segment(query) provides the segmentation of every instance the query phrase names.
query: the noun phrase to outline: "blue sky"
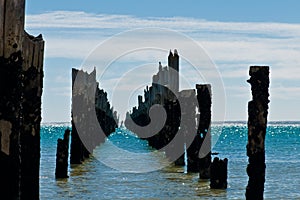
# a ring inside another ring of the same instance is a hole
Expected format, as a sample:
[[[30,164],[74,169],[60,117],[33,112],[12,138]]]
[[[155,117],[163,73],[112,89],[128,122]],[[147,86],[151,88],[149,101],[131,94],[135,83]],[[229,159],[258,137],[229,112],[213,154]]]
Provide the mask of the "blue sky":
[[[42,33],[46,41],[45,64],[45,84],[43,98],[43,122],[70,121],[71,68],[81,66],[92,50],[114,35],[122,32],[140,28],[166,28],[187,36],[200,45],[215,64],[224,83],[224,89],[226,93],[226,120],[247,120],[247,103],[250,99],[250,86],[247,82],[249,65],[271,65],[271,89],[270,120],[299,120],[300,76],[300,18],[298,10],[300,6],[300,1],[247,1],[204,1],[137,1],[132,0],[120,1],[73,0],[73,1],[59,0],[46,1],[26,0],[26,30],[30,33],[35,35]],[[153,67],[139,76],[147,82],[151,82],[151,73],[156,71],[158,61],[166,62],[166,53],[162,52],[151,55],[142,52],[137,60],[130,57],[118,60],[118,64],[128,71],[133,65],[138,66],[145,64],[153,63]],[[112,94],[111,89],[117,77],[108,75],[99,83],[107,91],[111,99]],[[165,49],[173,49],[182,46],[183,42],[176,44],[175,37],[170,36],[170,41],[161,40]],[[214,93],[214,120],[220,120],[218,94]],[[115,54],[115,49],[108,49],[100,55],[109,58]],[[131,39],[140,40],[149,36],[135,36]],[[123,44],[131,48],[132,41]],[[188,67],[183,59],[181,64],[187,69]],[[186,77],[193,77],[186,69]],[[131,97],[131,105],[135,103],[135,97]],[[110,73],[121,73],[117,68]],[[182,50],[178,49],[180,55],[186,54]],[[215,93],[219,88],[214,88]],[[101,63],[97,67],[101,68]]]
[[[216,21],[237,21],[242,22],[246,21],[257,22],[280,22],[297,23],[300,21],[299,16],[299,1],[295,0],[278,1],[268,0],[260,1],[256,0],[252,1],[228,0],[229,1],[218,0],[204,1],[188,0],[184,1],[168,0],[161,1],[157,0],[148,1],[130,0],[123,1],[121,0],[112,0],[108,1],[98,0],[88,0],[84,1],[80,0],[74,0],[70,1],[64,0],[40,1],[36,0],[27,0],[27,13],[38,13],[57,10],[82,11],[95,13],[118,14],[132,15],[140,17],[152,17],[150,16],[165,17],[180,16],[193,17]]]

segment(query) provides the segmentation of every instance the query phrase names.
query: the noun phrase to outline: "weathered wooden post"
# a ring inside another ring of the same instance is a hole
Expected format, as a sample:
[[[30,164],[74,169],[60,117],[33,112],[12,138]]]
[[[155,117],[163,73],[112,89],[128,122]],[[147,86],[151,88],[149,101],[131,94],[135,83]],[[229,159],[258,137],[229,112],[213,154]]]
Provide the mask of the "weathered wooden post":
[[[160,135],[157,140],[162,142],[162,146],[165,147],[164,149],[166,156],[170,161],[174,162],[174,164],[179,166],[183,166],[185,165],[184,158],[184,152],[185,154],[184,147],[184,136],[182,131],[180,132],[179,128],[181,115],[180,114],[180,107],[179,103],[177,99],[173,99],[169,97],[164,100],[164,107],[166,111],[167,115],[167,117],[166,122],[164,127],[161,132],[160,130]]]
[[[44,44],[42,36],[35,37],[31,36],[24,31],[25,0],[0,0],[0,97],[0,135],[1,139],[0,166],[0,188],[1,198],[6,199],[39,199],[39,174],[40,152],[40,132],[41,110],[41,99],[43,83],[43,66]]]
[[[259,200],[263,199],[264,188],[265,178],[265,138],[267,125],[267,121],[269,97],[269,66],[251,66],[249,72],[250,78],[248,81],[251,85],[252,95],[253,99],[249,102],[248,107],[248,134],[247,155],[249,158],[249,163],[247,169],[247,173],[249,177],[248,184],[246,190],[246,199],[252,200]]]
[[[57,145],[56,164],[56,169],[55,174],[56,178],[68,178],[68,166],[69,148],[69,141],[70,131],[71,130],[67,129],[64,134],[64,138],[62,139],[59,138],[57,142],[58,142]]]
[[[96,69],[89,73],[73,68],[72,71],[72,123],[70,163],[73,164],[80,164],[87,158],[88,158],[96,146],[100,145],[105,139],[105,135],[108,136],[113,132],[114,132],[117,125],[113,115],[113,108],[111,108],[110,104],[107,97],[107,93],[99,89],[99,84],[96,80]],[[98,130],[96,130],[97,125],[99,125],[104,133],[102,133]]]
[[[199,153],[200,159],[199,164],[199,168],[200,178],[203,179],[209,179],[210,177],[211,152],[211,106],[212,102],[211,97],[211,86],[210,84],[198,85],[197,83],[196,88],[197,90],[198,110],[200,114],[198,122],[199,124],[198,126],[197,137],[199,137],[201,148]]]
[[[88,101],[84,97],[87,89],[86,87],[87,77],[84,77],[85,73],[76,69],[72,69],[72,115],[71,113],[72,119],[72,127],[71,140],[71,144],[70,163],[73,164],[81,164],[84,159],[84,146],[79,135],[78,131],[82,131],[83,129],[85,132],[88,127],[85,127],[85,117],[84,113],[86,113],[87,108],[86,101]],[[77,86],[74,86],[76,79],[77,77],[80,81]],[[85,80],[86,82],[82,81]],[[76,112],[73,111],[76,110]]]
[[[226,157],[224,160],[218,159],[220,158],[215,157],[210,167],[210,188],[213,189],[226,189],[227,187],[227,172],[228,160]]]
[[[172,106],[171,123],[172,121],[171,126],[172,131],[171,131],[174,136],[175,134],[178,138],[175,142],[174,146],[169,150],[174,151],[174,149],[177,149],[177,151],[182,152],[180,157],[176,159],[175,158],[174,164],[178,166],[184,166],[185,164],[185,158],[184,160],[185,154],[184,143],[185,143],[183,134],[179,129],[181,116],[180,113],[180,106],[178,100],[177,100],[172,103]],[[172,152],[171,154],[173,154]],[[174,160],[173,158],[172,160]]]
[[[179,98],[181,113],[181,118],[180,131],[182,131],[185,138],[186,146],[187,150],[187,171],[190,172],[199,172],[199,159],[200,139],[196,134],[197,131],[196,126],[196,97],[195,90],[191,89],[189,90],[183,90],[179,92]]]

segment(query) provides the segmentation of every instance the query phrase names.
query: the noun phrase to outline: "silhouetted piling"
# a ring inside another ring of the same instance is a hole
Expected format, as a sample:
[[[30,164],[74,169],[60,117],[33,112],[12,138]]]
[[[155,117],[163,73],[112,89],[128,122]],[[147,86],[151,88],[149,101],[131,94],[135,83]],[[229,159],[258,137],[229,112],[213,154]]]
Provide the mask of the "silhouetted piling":
[[[192,132],[195,136],[196,131],[195,127],[189,126],[187,125],[179,129],[182,117],[181,114],[182,105],[177,98],[179,90],[179,55],[176,49],[173,54],[171,50],[168,57],[168,65],[164,67],[160,61],[158,67],[158,72],[152,76],[152,85],[144,90],[144,98],[141,96],[138,97],[138,106],[133,108],[131,113],[127,113],[125,121],[125,126],[139,137],[148,141],[149,146],[162,151],[165,151],[166,157],[177,165],[184,165],[184,149],[185,139],[184,134],[189,134]],[[163,107],[167,115],[165,124],[159,124],[163,120],[159,112],[155,113],[158,117],[153,116],[153,119],[150,120],[149,112],[156,103]],[[191,121],[186,123],[191,123],[196,120],[194,115]],[[195,129],[192,131],[187,131],[190,129]],[[191,114],[196,110],[194,109]]]
[[[199,116],[198,123],[199,123],[197,133],[197,137],[199,137],[201,148],[199,154],[200,159],[199,162],[199,168],[200,178],[203,179],[209,179],[210,177],[211,152],[211,106],[212,102],[211,97],[211,85],[207,84],[203,85],[198,85],[197,83],[196,88],[197,90],[198,110],[200,114]]]
[[[265,162],[265,137],[266,133],[267,123],[269,96],[269,66],[251,66],[249,72],[250,78],[248,81],[251,85],[252,95],[253,99],[249,102],[248,107],[248,134],[247,155],[249,158],[249,163],[247,169],[247,173],[249,177],[248,184],[246,190],[246,199],[252,200],[259,200],[263,199],[264,188],[265,178],[265,171],[266,167]]]
[[[72,120],[72,124],[71,141],[70,159],[70,164],[81,164],[83,160],[83,145],[79,136],[76,128],[74,124],[74,120]]]
[[[175,163],[175,165],[184,166],[184,136],[182,132],[180,132],[179,128],[181,115],[180,106],[178,101],[177,99],[173,101],[167,101],[164,106],[166,111],[167,111],[167,118],[166,125],[163,130],[165,131],[161,132],[160,133],[160,138],[161,136],[163,142],[163,146],[165,146],[165,153],[167,158]]]
[[[213,189],[227,189],[227,172],[228,160],[226,157],[224,160],[218,159],[220,158],[215,157],[210,167],[210,188]]]
[[[187,171],[190,172],[199,172],[199,155],[200,143],[200,139],[196,134],[197,131],[196,126],[196,119],[195,121],[196,113],[196,97],[195,90],[191,89],[189,90],[184,90],[179,92],[180,105],[181,111],[181,121],[180,130],[184,133],[187,150]]]
[[[1,0],[0,3],[0,95],[0,149],[0,186],[1,199],[39,199],[39,175],[40,153],[40,132],[41,110],[41,99],[43,84],[43,66],[44,44],[42,36],[34,37],[28,34],[24,30],[25,0]]]
[[[68,165],[69,147],[69,141],[70,131],[71,130],[67,129],[64,134],[64,138],[62,139],[58,139],[57,144],[56,164],[56,169],[55,174],[56,178],[68,178]]]
[[[99,84],[96,80],[96,72],[95,68],[91,73],[84,72],[83,70],[72,69],[72,115],[71,113],[72,120],[71,147],[70,164],[80,164],[87,158],[89,158],[95,147],[105,141],[105,137],[110,135],[114,131],[118,124],[117,114],[111,107],[107,97],[107,93],[100,89],[99,88]]]

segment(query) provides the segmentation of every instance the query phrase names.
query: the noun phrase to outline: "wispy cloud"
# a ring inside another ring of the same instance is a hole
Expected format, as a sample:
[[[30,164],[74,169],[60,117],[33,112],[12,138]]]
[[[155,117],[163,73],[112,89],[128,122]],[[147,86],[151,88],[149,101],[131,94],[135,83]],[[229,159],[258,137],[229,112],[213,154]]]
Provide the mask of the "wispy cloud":
[[[34,15],[27,15],[27,26],[33,28],[57,28],[102,29],[106,28],[111,29],[126,29],[152,27],[166,27],[172,29],[180,30],[184,32],[192,32],[196,30],[210,31],[210,32],[214,31],[217,33],[223,32],[236,33],[252,34],[264,36],[279,37],[289,37],[298,36],[300,33],[300,25],[296,24],[272,23],[254,23],[246,22],[248,23],[226,22],[208,21],[201,19],[178,17],[165,18],[155,17],[140,18],[129,15],[119,15],[95,14],[83,12],[63,11],[56,11]]]
[[[165,50],[177,48],[181,57],[183,76],[189,78],[193,84],[204,80],[188,68],[189,57],[195,58],[194,63],[202,62],[201,58],[207,53],[218,69],[224,81],[229,107],[233,109],[240,99],[246,100],[250,98],[249,87],[245,81],[249,77],[247,68],[251,65],[271,65],[271,78],[274,85],[271,84],[272,97],[277,105],[287,100],[293,100],[299,97],[300,91],[297,85],[283,87],[277,86],[284,82],[292,80],[296,81],[300,80],[300,24],[260,22],[227,22],[209,21],[201,19],[182,17],[170,17],[166,18],[156,17],[141,18],[129,15],[114,15],[67,11],[55,11],[41,14],[28,15],[26,19],[26,28],[32,33],[43,33],[46,40],[46,58],[53,58],[84,59],[89,56],[90,62],[85,62],[85,67],[97,66],[101,69],[111,64],[105,83],[99,83],[105,88],[113,88],[117,77],[133,67],[145,64],[150,64],[157,68],[157,62],[161,61],[166,64],[166,54]],[[127,37],[121,37],[108,45],[104,43],[112,36],[121,32],[136,29],[151,28],[159,28],[173,30],[188,37],[203,48],[203,52],[196,51],[182,40],[178,39],[176,34],[159,35],[155,38],[155,32],[150,32]],[[213,82],[219,75],[205,66],[211,67],[213,63],[202,63],[201,72],[205,78],[210,77],[209,82],[213,84],[215,91],[219,89]],[[123,78],[123,84],[117,89],[125,92],[132,89],[129,84],[135,84],[132,78]],[[151,81],[152,69],[145,73],[135,73],[136,78],[144,79],[144,82]],[[70,95],[70,88],[54,88],[50,91],[59,95]],[[219,94],[218,92],[214,94],[214,107],[218,107]],[[141,47],[136,51],[129,52],[125,55],[120,55],[124,48],[133,50]],[[152,47],[154,50],[156,46],[163,47],[150,53],[146,49]],[[102,51],[98,52],[93,51],[99,45],[103,45]],[[151,39],[156,38],[155,43],[149,46]],[[126,63],[120,68],[120,63]],[[111,63],[113,57],[115,61]]]
[[[292,76],[282,72],[286,69],[298,70],[300,59],[300,24],[274,23],[250,23],[224,22],[208,21],[201,19],[179,17],[165,18],[140,18],[128,15],[118,15],[96,14],[82,12],[62,11],[55,11],[42,14],[32,15],[27,15],[27,29],[39,30],[46,33],[47,45],[46,56],[51,57],[84,58],[99,44],[108,39],[108,35],[118,34],[121,31],[137,28],[145,28],[154,27],[171,29],[186,34],[200,44],[208,53],[211,58],[219,66],[221,71],[224,71],[226,76],[226,70],[243,66],[246,68],[250,64],[266,64],[271,65],[277,70],[273,72],[273,79],[279,76],[283,78],[300,78],[300,73],[292,73]],[[143,40],[147,40],[148,35],[141,35],[134,38],[121,41],[129,48],[136,43],[143,45]],[[169,38],[162,37],[160,43],[166,46],[179,46],[183,41],[178,40],[170,34]],[[108,57],[115,53],[114,46],[104,52],[101,58]],[[150,57],[146,54],[134,58],[144,62]],[[231,76],[240,76],[240,73],[235,73]]]

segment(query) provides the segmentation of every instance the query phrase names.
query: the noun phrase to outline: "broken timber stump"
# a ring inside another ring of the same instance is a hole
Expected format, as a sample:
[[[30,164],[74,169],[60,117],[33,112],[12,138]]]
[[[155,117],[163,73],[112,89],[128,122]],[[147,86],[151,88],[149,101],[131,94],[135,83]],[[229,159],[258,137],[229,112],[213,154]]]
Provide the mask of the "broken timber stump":
[[[88,159],[90,155],[97,146],[104,142],[106,137],[110,135],[117,127],[117,113],[113,111],[113,107],[111,107],[107,97],[107,93],[99,88],[99,84],[96,80],[96,68],[90,73],[72,68],[72,111],[71,115],[72,121],[71,146],[70,157],[70,164],[81,164],[87,157]]]
[[[55,174],[56,178],[68,178],[68,165],[69,147],[69,141],[70,131],[71,130],[67,129],[64,134],[64,139],[58,139],[57,147],[56,162],[56,170]]]
[[[199,165],[199,174],[201,179],[209,179],[210,177],[211,152],[211,106],[212,102],[211,97],[211,86],[210,84],[200,85],[196,84],[197,94],[197,98],[199,107],[198,110],[200,114],[199,119],[197,120],[199,124],[198,126],[197,137],[199,137],[201,147],[199,150],[199,158],[200,156]]]
[[[215,157],[210,167],[210,188],[213,189],[227,189],[227,172],[228,160],[226,157],[224,160],[218,159],[220,158]]]
[[[0,139],[1,137],[0,152],[0,188],[1,198],[6,199],[39,199],[39,175],[40,153],[40,132],[41,110],[41,99],[43,84],[43,68],[44,42],[42,36],[34,37],[28,34],[24,30],[25,6],[25,0],[0,0],[0,97]]]
[[[248,107],[248,134],[247,155],[249,158],[249,163],[247,169],[247,173],[249,177],[248,184],[246,190],[246,199],[253,200],[251,199],[259,200],[263,199],[264,188],[265,178],[265,171],[266,167],[265,162],[265,139],[267,124],[268,107],[269,99],[269,66],[251,66],[249,72],[250,78],[248,81],[251,85],[253,99],[249,102]]]
[[[196,96],[194,88],[189,90],[183,90],[179,92],[179,98],[181,113],[181,117],[180,132],[182,131],[183,134],[185,138],[186,145],[187,151],[186,149],[187,155],[187,171],[190,172],[199,172],[199,157],[198,157],[200,146],[200,141],[198,137],[196,135],[196,119],[195,121],[196,113]]]

